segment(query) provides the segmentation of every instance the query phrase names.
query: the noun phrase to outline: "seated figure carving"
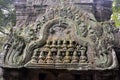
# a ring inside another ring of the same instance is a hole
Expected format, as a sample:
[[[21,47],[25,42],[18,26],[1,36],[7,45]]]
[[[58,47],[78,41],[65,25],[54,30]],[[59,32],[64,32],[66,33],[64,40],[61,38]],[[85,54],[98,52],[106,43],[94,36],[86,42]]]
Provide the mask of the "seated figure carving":
[[[93,69],[93,67],[96,69],[109,69],[117,67],[117,61],[113,58],[115,58],[115,52],[113,48],[114,37],[113,34],[114,30],[115,30],[111,25],[109,21],[103,22],[97,22],[94,17],[92,13],[89,13],[83,10],[77,9],[76,7],[72,7],[68,6],[63,8],[59,6],[52,9],[53,15],[51,19],[50,17],[51,11],[47,13],[42,16],[38,17],[34,23],[35,24],[30,24],[28,25],[24,28],[20,28],[15,30],[14,34],[12,34],[12,42],[9,44],[11,45],[8,50],[9,51],[4,51],[6,55],[4,59],[4,66],[9,67],[9,66],[24,67],[36,67],[46,68],[44,67],[56,68],[69,69],[67,68],[79,69],[88,68]],[[43,20],[46,19],[45,21]]]

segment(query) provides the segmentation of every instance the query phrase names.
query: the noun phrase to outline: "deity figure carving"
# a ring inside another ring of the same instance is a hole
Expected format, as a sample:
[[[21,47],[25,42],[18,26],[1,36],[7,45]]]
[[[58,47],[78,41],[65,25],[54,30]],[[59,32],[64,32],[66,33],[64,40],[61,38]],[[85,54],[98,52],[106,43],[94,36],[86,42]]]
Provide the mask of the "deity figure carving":
[[[7,43],[9,44],[5,47],[9,46],[8,47],[5,51],[6,55],[4,59],[4,66],[9,67],[9,66],[22,67],[34,67],[36,66],[40,68],[44,68],[48,67],[53,68],[70,69],[68,68],[79,69],[88,68],[93,69],[93,66],[96,70],[98,69],[102,69],[113,68],[117,67],[117,62],[118,61],[114,60],[115,56],[113,46],[114,38],[114,34],[113,36],[114,31],[113,27],[110,22],[97,22],[94,17],[93,14],[87,12],[76,8],[72,6],[60,7],[60,5],[57,5],[59,6],[49,9],[49,11],[42,16],[38,16],[38,17],[34,23],[30,24],[28,24],[25,28],[21,27],[21,28],[15,30],[12,34],[12,41],[10,41],[10,46],[8,41]]]

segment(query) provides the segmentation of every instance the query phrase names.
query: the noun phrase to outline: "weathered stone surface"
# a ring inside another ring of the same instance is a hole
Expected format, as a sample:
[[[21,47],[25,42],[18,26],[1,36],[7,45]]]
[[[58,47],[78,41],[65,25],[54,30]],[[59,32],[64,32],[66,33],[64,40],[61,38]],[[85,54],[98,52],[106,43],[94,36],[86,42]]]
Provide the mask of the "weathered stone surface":
[[[109,21],[109,17],[103,19],[103,17],[99,20],[95,18],[96,16],[91,11],[93,7],[93,2],[92,0],[87,2],[87,4],[85,0],[80,2],[80,0],[74,0],[76,1],[68,0],[27,0],[19,1],[19,0],[15,2],[16,6],[17,23],[15,28],[12,29],[9,38],[8,42],[5,44],[3,52],[1,55],[2,66],[4,69],[4,79],[7,80],[62,80],[114,80],[118,80],[118,66],[116,54],[114,47],[117,44],[114,42],[120,42],[116,38],[117,29],[115,28],[113,22]],[[88,7],[83,10],[83,8],[80,8],[81,3],[87,5],[85,4],[90,5],[90,11],[86,11]],[[101,7],[104,4],[100,4]],[[97,17],[101,17],[98,14]],[[95,73],[94,70],[98,70]],[[97,5],[99,4],[96,1]],[[66,76],[70,76],[71,77],[66,77]]]
[[[79,8],[82,8],[87,11],[92,12],[94,13],[95,17],[98,21],[106,21],[110,19],[111,14],[111,10],[112,0],[104,0],[106,1],[102,0],[103,1],[99,0],[73,0],[75,1],[71,0],[64,0],[68,3],[66,4],[72,4],[70,5],[75,4],[73,5]],[[26,16],[30,16],[28,15],[31,14],[31,13],[36,15],[35,18],[35,19],[28,20],[30,21],[28,22],[33,21],[37,18],[37,16],[40,14],[44,14],[46,10],[47,8],[52,7],[59,5],[60,5],[60,4],[62,0],[27,0],[29,1],[25,0],[24,1],[18,0],[16,0],[15,4],[16,10],[17,11],[18,11],[22,14],[17,13],[16,15],[18,15],[17,17],[22,17],[22,15]],[[23,19],[21,18],[21,19],[18,20],[18,18],[17,19],[18,23],[19,23],[19,20],[21,20],[20,21],[26,19],[28,18],[23,18]],[[22,9],[21,13],[20,10],[17,9]],[[44,9],[45,11],[43,11]],[[25,12],[22,12],[23,11]]]
[[[114,26],[109,21],[107,22],[97,22],[92,14],[85,11],[72,6],[71,8],[69,3],[68,7],[65,3],[64,4],[56,6],[53,8],[51,7],[45,14],[41,16],[41,15],[38,16],[35,22],[30,23],[21,28],[21,27],[17,28],[12,35],[13,36],[12,41],[9,48],[8,47],[8,52],[4,53],[6,54],[4,62],[4,67],[16,67],[14,68],[21,67],[35,67],[48,68],[59,69],[57,68],[63,69],[67,69],[72,68],[76,70],[76,69],[83,70],[89,69],[93,70],[93,65],[95,70],[96,69],[108,69],[117,68],[117,62],[115,52],[113,48],[112,47],[114,44],[114,36],[113,34],[114,30]],[[31,15],[27,21],[29,21],[29,19],[33,19],[33,16],[32,18],[30,17],[36,14],[31,14]],[[66,6],[63,7],[63,5],[66,5]],[[77,66],[72,66],[75,65]]]

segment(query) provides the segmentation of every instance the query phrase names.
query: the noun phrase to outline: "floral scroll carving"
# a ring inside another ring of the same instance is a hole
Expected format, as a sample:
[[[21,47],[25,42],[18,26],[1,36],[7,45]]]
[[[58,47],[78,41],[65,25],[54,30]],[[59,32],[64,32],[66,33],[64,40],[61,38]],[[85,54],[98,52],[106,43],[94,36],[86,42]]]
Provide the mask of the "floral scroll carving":
[[[117,67],[117,61],[113,59],[115,58],[115,53],[113,47],[114,38],[113,33],[115,29],[114,28],[109,21],[107,22],[97,22],[92,14],[77,8],[73,7],[65,6],[67,7],[61,7],[59,6],[55,8],[50,8],[48,12],[42,16],[41,15],[37,18],[35,22],[24,27],[15,29],[14,33],[10,34],[12,35],[12,40],[9,45],[9,49],[6,50],[8,51],[4,51],[6,55],[4,59],[4,66],[9,67],[9,66],[13,67],[39,67],[43,66],[48,67],[52,66],[52,68],[75,68],[77,67],[73,65],[78,65],[77,70],[81,67],[86,69],[95,67],[95,69],[109,68],[113,68]],[[89,56],[92,54],[94,56]],[[92,62],[90,58],[92,58]],[[8,40],[7,45],[9,42]]]

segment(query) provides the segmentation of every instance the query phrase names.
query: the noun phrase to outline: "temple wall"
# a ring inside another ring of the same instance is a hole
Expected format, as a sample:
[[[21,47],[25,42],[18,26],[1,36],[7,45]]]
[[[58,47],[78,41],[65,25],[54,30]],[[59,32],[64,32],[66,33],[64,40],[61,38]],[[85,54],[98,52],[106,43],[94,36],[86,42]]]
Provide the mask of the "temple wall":
[[[17,18],[16,16],[17,23],[18,25],[27,20],[25,19],[28,19],[28,16],[30,16],[29,19],[29,21],[34,21],[36,18],[38,14],[44,14],[47,8],[52,7],[58,5],[60,5],[59,2],[60,4],[59,0],[43,0],[43,3],[42,0],[27,0],[29,1],[25,0],[15,0],[15,4],[16,14]],[[93,3],[93,0],[74,0],[74,1],[73,5],[74,3],[77,7],[81,7],[88,10],[89,11],[91,11],[92,10],[92,6],[88,4],[86,7],[86,5],[82,5],[78,3]],[[70,3],[71,5],[72,1],[72,0],[71,1]],[[70,0],[67,0],[69,1],[70,1]],[[40,6],[37,6],[38,5]]]
[[[47,8],[57,6],[55,5],[60,5],[60,0],[15,0],[16,15],[17,17],[17,25],[21,25],[20,24],[25,22],[26,20],[33,21],[35,20],[38,14],[42,14],[41,15],[45,13]],[[110,8],[111,6],[111,1],[113,0],[74,0],[74,1],[72,0],[66,0],[67,2],[69,1],[69,4],[71,4],[71,3],[75,5],[76,7],[81,8],[82,8],[87,11],[92,12],[93,12],[98,19],[99,19],[99,16],[101,15],[97,14],[99,13],[95,14],[97,10],[96,9],[95,11],[96,7],[106,8]],[[105,19],[109,19],[110,18],[109,16]],[[110,16],[111,14],[111,12],[107,12],[109,13]],[[107,13],[104,11],[106,13],[103,15],[107,16],[105,14]],[[99,9],[98,11],[100,11]]]
[[[20,70],[16,69],[17,70],[11,69],[12,70],[8,69],[4,69],[6,70],[4,74],[4,76],[5,80],[119,80],[118,77],[118,70],[114,70],[106,71],[108,70],[102,71],[93,71],[93,72],[88,70],[87,72],[85,71],[75,71],[77,72],[70,70],[72,71],[59,70],[55,69],[57,70],[44,70],[32,69],[34,70],[30,69],[18,69]],[[60,5],[58,1],[59,0],[45,0],[45,1],[43,0],[43,2],[39,0],[16,0],[15,4],[16,12],[17,22],[16,26],[23,26],[21,25],[28,22],[25,21],[33,22],[31,21],[35,21],[38,15],[42,15],[47,11],[45,10],[50,8],[48,7],[53,7],[57,5]],[[91,0],[74,0],[74,5],[79,8],[84,8],[82,9],[89,11],[87,12],[92,12],[93,8],[97,6],[93,6],[93,3],[98,1],[98,4],[100,0],[95,1]],[[3,72],[2,69],[0,69],[0,80],[2,79],[1,77],[3,77],[2,72]],[[46,75],[45,79],[41,79],[44,78],[40,75]],[[117,42],[118,41],[120,44],[119,40],[120,42],[119,38],[118,40],[116,35]],[[102,6],[102,2],[100,5],[96,5],[98,6]],[[70,3],[69,3],[69,4],[73,5]],[[109,8],[111,6],[110,4]],[[103,6],[105,7],[104,4]],[[68,76],[70,77],[65,77]],[[67,0],[69,1],[71,0]],[[103,1],[105,0],[101,0]]]

